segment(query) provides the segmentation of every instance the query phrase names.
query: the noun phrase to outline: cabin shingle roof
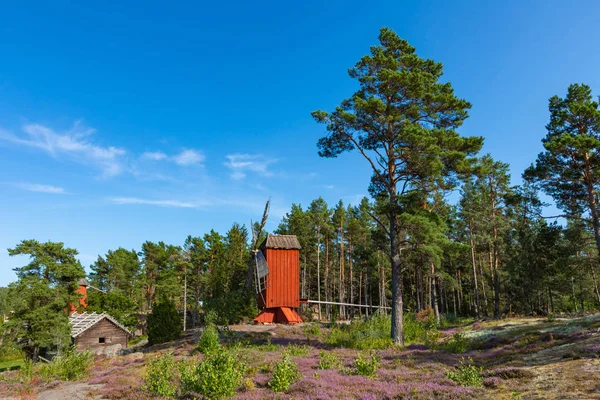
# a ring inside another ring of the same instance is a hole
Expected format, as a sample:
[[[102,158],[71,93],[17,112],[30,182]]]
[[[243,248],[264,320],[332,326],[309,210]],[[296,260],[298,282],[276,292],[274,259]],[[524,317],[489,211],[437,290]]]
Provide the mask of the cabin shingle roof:
[[[108,320],[124,331],[131,335],[131,332],[121,324],[115,319],[108,314],[104,313],[99,314],[95,312],[89,314],[86,312],[82,313],[74,313],[69,317],[69,321],[71,325],[71,337],[75,338],[82,334],[82,333],[96,325],[99,322],[106,318]]]
[[[266,239],[263,242],[260,247],[262,249],[295,249],[300,250],[301,246],[296,236],[294,235],[268,235]]]

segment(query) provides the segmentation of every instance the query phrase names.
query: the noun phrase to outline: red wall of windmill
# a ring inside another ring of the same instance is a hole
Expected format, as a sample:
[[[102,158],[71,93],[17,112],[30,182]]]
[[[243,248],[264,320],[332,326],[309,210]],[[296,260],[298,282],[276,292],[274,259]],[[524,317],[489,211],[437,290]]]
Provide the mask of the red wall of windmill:
[[[267,277],[267,287],[263,294],[266,304],[263,304],[261,296],[258,296],[259,306],[269,308],[280,307],[299,308],[300,304],[300,269],[299,250],[293,249],[265,249],[265,256],[269,269],[269,274]]]
[[[79,299],[79,305],[85,309],[86,307],[87,309],[87,290],[86,286],[80,285],[74,292],[79,293],[83,296]],[[71,313],[76,312],[78,307],[76,307],[72,304],[70,302],[69,306],[70,306]]]

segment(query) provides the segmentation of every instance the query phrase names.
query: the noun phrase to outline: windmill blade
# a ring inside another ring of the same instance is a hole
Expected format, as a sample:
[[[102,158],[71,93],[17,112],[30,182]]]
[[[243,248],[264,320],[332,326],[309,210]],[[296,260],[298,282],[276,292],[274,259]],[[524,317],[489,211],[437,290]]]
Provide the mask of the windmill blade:
[[[253,247],[255,250],[258,245],[258,241],[259,241],[267,221],[269,213],[270,207],[270,198],[266,203],[263,213],[263,216],[260,224],[256,233],[256,242]],[[253,225],[253,232],[255,228]]]
[[[256,231],[254,224],[254,223],[251,219],[250,223],[252,235],[251,248],[253,250],[255,249],[257,240]]]

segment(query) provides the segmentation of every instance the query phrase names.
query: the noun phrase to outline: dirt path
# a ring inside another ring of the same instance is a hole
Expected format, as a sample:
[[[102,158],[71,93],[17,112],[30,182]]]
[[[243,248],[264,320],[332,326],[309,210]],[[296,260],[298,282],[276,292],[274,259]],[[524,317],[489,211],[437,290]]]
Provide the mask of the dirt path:
[[[85,383],[69,383],[60,386],[54,389],[44,391],[38,394],[37,399],[40,400],[72,400],[95,399],[101,399],[101,396],[91,394],[103,385],[92,385]]]

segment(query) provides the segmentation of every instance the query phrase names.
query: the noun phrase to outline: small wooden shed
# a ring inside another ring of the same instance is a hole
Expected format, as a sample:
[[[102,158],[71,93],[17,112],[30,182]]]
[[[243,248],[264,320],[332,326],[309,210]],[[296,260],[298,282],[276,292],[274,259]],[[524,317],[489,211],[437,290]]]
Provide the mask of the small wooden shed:
[[[120,344],[122,348],[126,348],[128,343],[128,339],[131,334],[125,327],[112,317],[105,313],[98,314],[94,312],[89,314],[85,312],[83,313],[73,313],[69,318],[71,326],[71,336],[74,344],[78,350],[90,350],[113,345]]]
[[[300,323],[301,319],[295,310],[300,306],[300,258],[299,251],[301,247],[295,235],[268,235],[261,245],[260,250],[263,254],[268,265],[269,273],[266,278],[265,289],[257,295],[257,302],[262,311],[260,315],[254,319],[256,323],[269,323],[273,322],[291,324]]]

